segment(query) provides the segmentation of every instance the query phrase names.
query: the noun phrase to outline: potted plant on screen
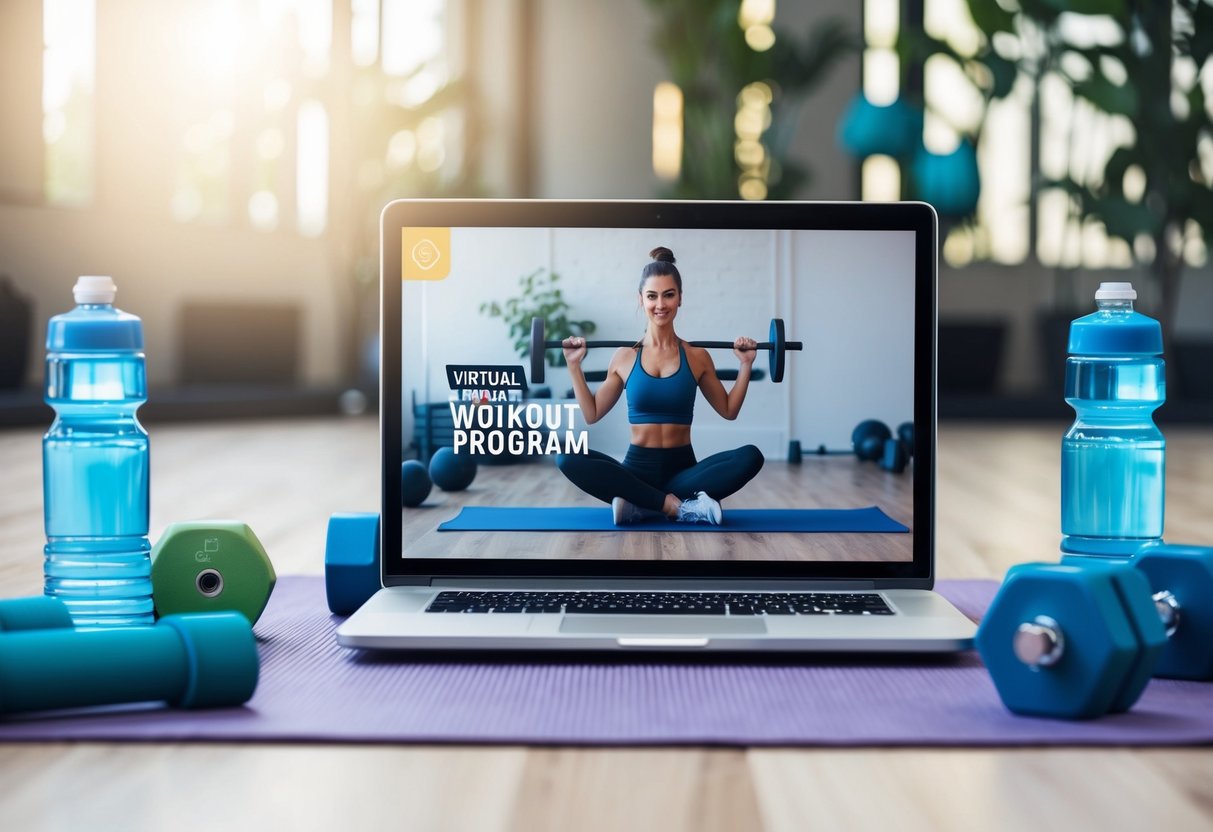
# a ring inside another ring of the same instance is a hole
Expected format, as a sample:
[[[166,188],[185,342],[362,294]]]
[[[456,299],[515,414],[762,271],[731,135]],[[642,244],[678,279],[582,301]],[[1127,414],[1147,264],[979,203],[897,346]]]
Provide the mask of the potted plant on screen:
[[[560,340],[574,336],[588,337],[596,331],[596,323],[590,320],[581,320],[570,317],[571,307],[563,295],[558,273],[538,269],[519,278],[519,294],[501,301],[489,301],[481,304],[478,311],[491,318],[500,318],[506,325],[515,350],[523,360],[530,357],[530,337],[533,318],[542,318],[545,323],[545,340]],[[547,350],[545,358],[551,367],[565,366],[563,350]]]

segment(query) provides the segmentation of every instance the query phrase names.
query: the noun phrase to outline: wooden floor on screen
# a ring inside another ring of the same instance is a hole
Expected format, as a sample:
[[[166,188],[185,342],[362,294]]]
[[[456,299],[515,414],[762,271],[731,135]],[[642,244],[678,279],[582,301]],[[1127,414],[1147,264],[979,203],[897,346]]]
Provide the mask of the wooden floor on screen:
[[[764,533],[685,534],[673,532],[645,532],[642,525],[615,532],[437,532],[437,525],[455,516],[463,506],[599,506],[606,512],[610,507],[576,488],[547,460],[511,465],[481,465],[469,490],[449,493],[435,488],[421,507],[403,509],[403,536],[407,557],[695,560],[837,560],[908,561],[912,559],[912,534]],[[805,457],[800,465],[768,459],[759,475],[722,504],[726,521],[730,508],[858,508],[876,505],[893,518],[913,528],[911,495],[913,476],[911,469],[897,475],[849,456]]]

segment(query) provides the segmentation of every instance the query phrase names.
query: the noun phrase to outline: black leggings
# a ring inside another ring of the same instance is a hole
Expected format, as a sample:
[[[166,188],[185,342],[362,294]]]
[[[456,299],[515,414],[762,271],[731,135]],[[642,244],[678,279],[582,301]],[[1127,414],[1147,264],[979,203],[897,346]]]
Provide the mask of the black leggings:
[[[700,490],[719,502],[737,492],[759,472],[765,459],[756,446],[749,445],[716,454],[697,462],[690,444],[676,448],[649,448],[631,445],[622,463],[603,453],[591,450],[586,454],[558,455],[555,464],[567,478],[585,492],[605,502],[620,497],[639,507],[659,512],[663,510],[666,494],[671,493],[684,500],[692,498]]]

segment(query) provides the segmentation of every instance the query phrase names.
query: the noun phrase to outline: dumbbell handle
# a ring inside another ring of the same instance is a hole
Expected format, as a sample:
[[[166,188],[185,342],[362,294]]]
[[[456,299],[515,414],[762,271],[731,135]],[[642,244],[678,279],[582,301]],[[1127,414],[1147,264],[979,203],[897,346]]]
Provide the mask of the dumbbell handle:
[[[1167,636],[1172,637],[1179,628],[1181,620],[1181,608],[1177,598],[1168,589],[1153,593],[1152,598]]]
[[[1038,616],[1031,622],[1024,622],[1018,627],[1013,639],[1013,651],[1020,661],[1032,667],[1048,667],[1054,665],[1064,653],[1064,636],[1059,624],[1047,616]],[[1163,590],[1153,594],[1152,599],[1167,637],[1173,636],[1180,626],[1181,608],[1177,598],[1169,591]]]
[[[256,645],[248,620],[238,612],[166,616],[153,626],[92,630],[52,629],[0,633],[0,713],[81,707],[129,702],[162,701],[184,708],[236,706],[250,699],[256,686],[259,665]]]

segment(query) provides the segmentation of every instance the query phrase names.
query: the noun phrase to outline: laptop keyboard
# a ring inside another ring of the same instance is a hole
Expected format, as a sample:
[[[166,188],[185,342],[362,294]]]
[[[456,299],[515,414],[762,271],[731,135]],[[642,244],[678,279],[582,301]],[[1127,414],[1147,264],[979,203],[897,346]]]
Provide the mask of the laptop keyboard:
[[[702,592],[656,592],[584,591],[580,592],[494,591],[445,591],[438,594],[425,611],[432,613],[492,613],[595,614],[726,615],[741,616],[766,615],[890,615],[894,612],[879,593],[872,592],[845,593],[837,592],[751,593]]]

